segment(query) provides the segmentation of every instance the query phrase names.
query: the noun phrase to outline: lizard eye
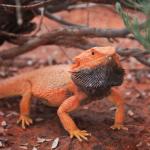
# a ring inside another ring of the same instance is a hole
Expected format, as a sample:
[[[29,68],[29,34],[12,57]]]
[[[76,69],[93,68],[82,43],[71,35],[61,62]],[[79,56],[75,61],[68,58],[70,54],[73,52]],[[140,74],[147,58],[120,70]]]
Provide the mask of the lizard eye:
[[[96,53],[93,51],[90,53],[93,55]]]
[[[96,55],[97,53],[97,52],[93,47],[90,51],[91,56],[92,55]]]

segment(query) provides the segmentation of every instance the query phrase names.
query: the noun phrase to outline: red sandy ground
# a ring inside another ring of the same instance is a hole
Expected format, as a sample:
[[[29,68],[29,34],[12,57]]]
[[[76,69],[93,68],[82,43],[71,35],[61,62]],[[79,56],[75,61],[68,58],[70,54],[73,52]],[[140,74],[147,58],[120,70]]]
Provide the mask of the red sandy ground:
[[[35,98],[32,104],[31,113],[34,120],[35,120],[34,125],[25,130],[21,129],[16,123],[17,117],[18,119],[19,98],[8,99],[0,102],[0,123],[5,120],[7,124],[6,128],[0,127],[0,141],[4,144],[2,150],[21,150],[26,149],[32,150],[34,146],[39,150],[50,150],[53,140],[57,137],[59,137],[59,144],[56,149],[59,150],[150,150],[150,83],[150,69],[140,64],[133,58],[129,58],[122,62],[126,71],[126,76],[124,84],[119,88],[121,91],[126,103],[126,114],[125,125],[130,129],[127,131],[114,131],[109,127],[113,124],[114,114],[114,108],[112,104],[105,99],[101,101],[96,101],[81,107],[71,114],[81,129],[85,129],[92,134],[88,142],[82,142],[82,143],[75,139],[71,140],[61,125],[56,113],[56,109],[48,107],[42,104]],[[8,67],[0,67],[0,73],[1,79],[31,70],[48,65],[63,63],[68,63],[70,58],[78,54],[81,50],[72,48],[68,48],[53,46],[43,46],[34,51],[30,52],[11,61]],[[85,24],[87,21],[87,15],[89,12],[89,26],[93,27],[110,28],[122,28],[123,24],[120,18],[116,13],[112,7],[100,7],[98,8],[89,8],[88,11],[83,9],[81,10],[76,10],[69,12],[65,12],[57,14],[70,21],[76,23]],[[111,43],[106,39],[95,39],[97,38],[91,40],[103,46],[111,45],[125,47],[142,47],[135,41],[126,39],[119,39],[118,42]],[[48,32],[53,29],[61,26],[58,24],[45,18],[42,27],[42,32]],[[37,139],[38,137],[51,140],[42,142],[38,145]],[[132,14],[137,16],[142,19],[143,17],[139,12],[139,14],[132,12]],[[13,46],[7,43],[0,49],[2,49]],[[36,18],[35,21],[38,22],[40,18]],[[65,50],[66,54],[62,51]]]

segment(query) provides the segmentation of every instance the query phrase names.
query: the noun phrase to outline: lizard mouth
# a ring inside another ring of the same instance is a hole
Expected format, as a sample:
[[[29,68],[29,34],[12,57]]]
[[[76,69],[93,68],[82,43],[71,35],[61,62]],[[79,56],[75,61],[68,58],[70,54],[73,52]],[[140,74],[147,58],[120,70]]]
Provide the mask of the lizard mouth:
[[[93,68],[88,69],[90,68],[81,69],[81,70],[77,72],[73,72],[71,76],[74,83],[82,90],[89,95],[103,95],[103,93],[105,93],[110,90],[112,86],[118,86],[122,84],[124,75],[124,69],[118,65],[117,64],[113,59],[107,62],[107,63],[102,65],[98,65]]]

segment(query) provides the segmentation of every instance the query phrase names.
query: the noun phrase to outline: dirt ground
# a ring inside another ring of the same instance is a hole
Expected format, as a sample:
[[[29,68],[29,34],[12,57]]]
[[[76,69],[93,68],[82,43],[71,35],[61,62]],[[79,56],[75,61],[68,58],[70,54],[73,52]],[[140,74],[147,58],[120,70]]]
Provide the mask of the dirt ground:
[[[0,149],[5,150],[51,150],[52,144],[56,138],[59,138],[58,144],[55,150],[150,150],[150,76],[150,68],[144,66],[139,63],[133,58],[129,58],[122,61],[122,63],[126,71],[126,76],[123,85],[117,88],[121,91],[122,96],[125,100],[126,106],[126,111],[125,126],[128,127],[128,131],[126,130],[115,131],[110,128],[114,121],[114,116],[115,108],[106,98],[102,100],[98,100],[83,106],[71,114],[80,129],[84,129],[91,133],[92,135],[87,142],[80,142],[76,139],[70,139],[68,135],[61,125],[57,115],[56,114],[56,108],[51,108],[41,103],[37,98],[33,98],[33,102],[31,108],[31,115],[35,123],[26,130],[21,129],[16,123],[16,121],[19,115],[19,97],[0,100]],[[70,63],[70,59],[79,53],[81,50],[73,48],[68,48],[53,46],[42,46],[36,50],[28,53],[15,59],[5,62],[5,65],[0,67],[0,79],[3,80],[9,77],[38,68],[49,65],[64,63]],[[89,8],[88,11],[83,9],[69,12],[64,12],[57,14],[64,18],[75,23],[85,24],[87,21],[87,14],[89,14],[89,26],[93,27],[110,28],[123,28],[123,23],[112,7],[106,7],[102,6],[98,8]],[[103,46],[111,45],[125,47],[142,47],[135,41],[126,39],[120,39],[116,42],[111,43],[106,39],[95,39],[92,40],[99,43]],[[52,29],[60,27],[58,24],[45,18],[42,27],[42,32],[47,32]],[[138,13],[132,12],[133,15],[137,15],[142,21],[143,17],[142,14]],[[14,46],[6,43],[1,49],[3,49]],[[34,21],[38,22],[39,18],[37,17]]]

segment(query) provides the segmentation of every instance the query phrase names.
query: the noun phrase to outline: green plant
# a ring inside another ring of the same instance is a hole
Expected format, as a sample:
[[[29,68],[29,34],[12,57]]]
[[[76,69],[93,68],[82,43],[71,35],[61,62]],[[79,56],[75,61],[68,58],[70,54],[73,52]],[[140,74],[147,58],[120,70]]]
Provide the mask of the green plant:
[[[118,1],[116,4],[116,9],[118,13],[119,13],[123,20],[125,25],[128,29],[134,36],[136,40],[140,42],[143,46],[145,50],[145,51],[150,53],[150,0],[138,0],[134,1],[130,0],[126,0],[125,3],[128,7],[133,8],[140,11],[145,14],[146,21],[144,23],[140,24],[137,17],[131,17],[128,13],[123,10],[120,3]]]

